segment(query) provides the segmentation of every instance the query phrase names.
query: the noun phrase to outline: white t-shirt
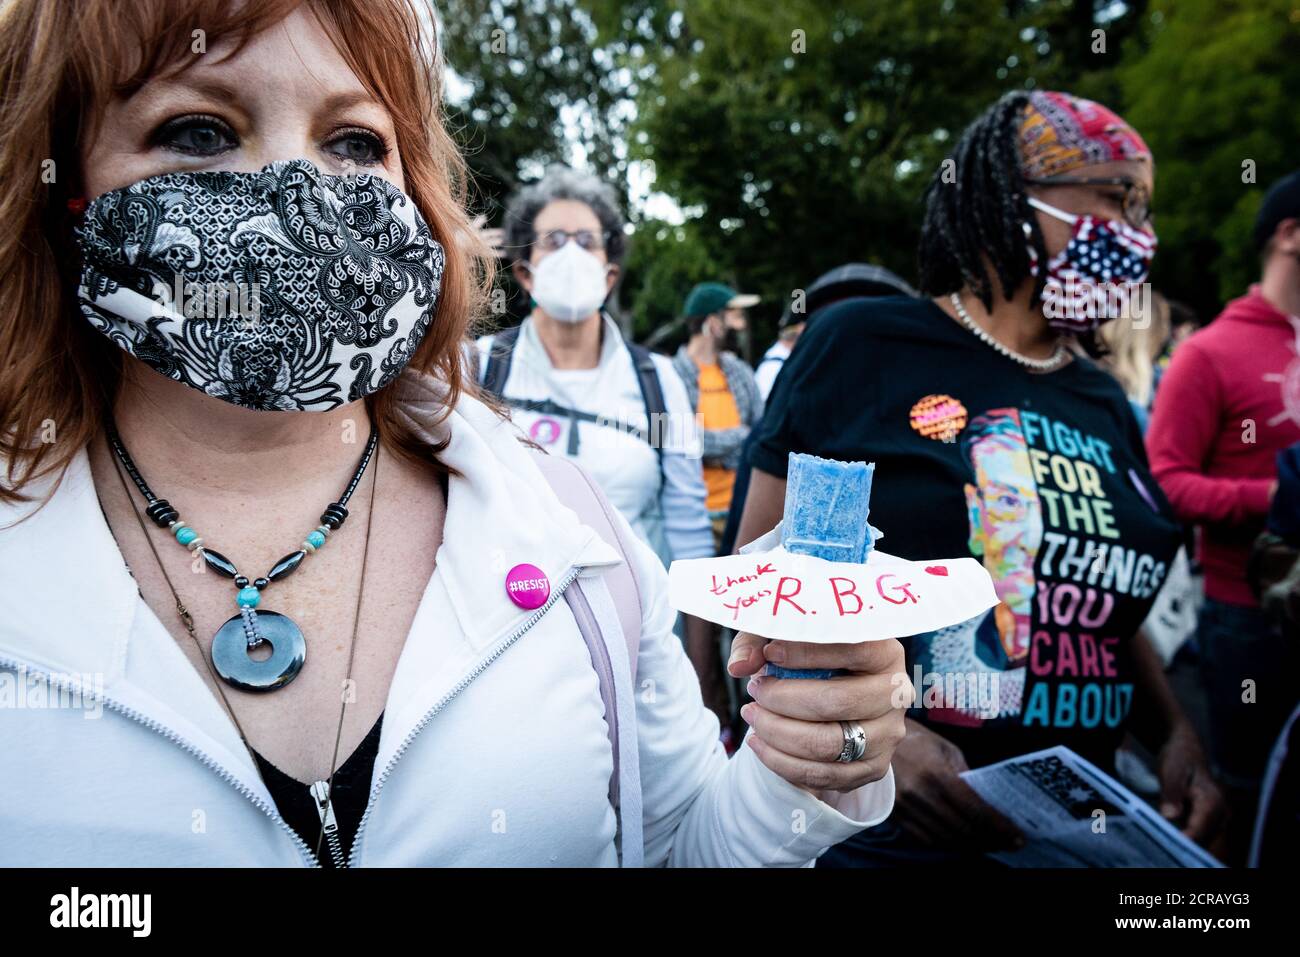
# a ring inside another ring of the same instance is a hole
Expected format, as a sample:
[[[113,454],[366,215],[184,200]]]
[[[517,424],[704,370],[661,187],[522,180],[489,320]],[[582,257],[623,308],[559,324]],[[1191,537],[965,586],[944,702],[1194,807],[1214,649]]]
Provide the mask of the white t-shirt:
[[[643,539],[665,559],[711,557],[714,544],[707,516],[696,417],[683,383],[667,357],[652,354],[668,415],[655,427],[664,452],[661,482],[660,458],[646,436],[653,437],[632,357],[616,324],[606,316],[600,362],[594,369],[554,369],[530,318],[522,323],[502,395],[506,400],[544,402],[600,418],[600,422],[578,419],[562,411],[511,407],[511,417],[525,435],[550,452],[572,458],[582,466]],[[485,374],[492,335],[477,340],[480,381]]]
[[[754,378],[762,399],[766,403],[777,376],[792,352],[791,348],[784,340],[778,339],[766,352],[756,368]]]

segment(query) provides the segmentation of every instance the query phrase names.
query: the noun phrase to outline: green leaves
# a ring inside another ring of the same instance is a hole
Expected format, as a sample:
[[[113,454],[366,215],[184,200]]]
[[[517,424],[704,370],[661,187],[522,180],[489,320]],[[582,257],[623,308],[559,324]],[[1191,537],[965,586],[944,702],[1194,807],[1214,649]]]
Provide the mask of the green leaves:
[[[754,313],[757,343],[763,342],[792,293],[827,269],[852,260],[876,261],[913,280],[922,190],[966,123],[1010,87],[1061,88],[1099,99],[1130,119],[1154,148],[1157,170],[1156,204],[1161,245],[1154,280],[1167,294],[1207,312],[1241,292],[1259,270],[1248,230],[1264,188],[1295,165],[1300,137],[1300,15],[1287,0],[843,0],[469,0],[440,7],[446,58],[467,93],[451,110],[478,184],[478,207],[499,223],[499,203],[523,180],[535,178],[549,161],[585,162],[626,188],[630,163],[653,164],[654,190],[670,195],[687,217],[681,225],[636,220],[620,298],[641,337],[673,318],[693,282],[716,277],[765,296]],[[1257,183],[1242,183],[1244,161],[1254,161]]]
[[[747,0],[692,0],[683,13],[683,30],[694,42],[658,65],[653,95],[639,97],[633,156],[654,162],[657,187],[700,213],[684,225],[685,237],[717,276],[765,296],[755,318],[770,328],[794,292],[831,267],[852,260],[875,261],[913,277],[921,194],[931,173],[965,123],[1009,85],[1033,79],[1041,54],[1003,18],[1003,3],[990,1],[953,4],[937,0],[833,4],[802,2],[773,5]],[[630,289],[625,292],[640,321],[659,309]]]
[[[1269,185],[1300,165],[1295,149],[1300,137],[1300,13],[1291,0],[1162,0],[1153,4],[1145,26],[1147,49],[1127,59],[1117,72],[1130,120],[1149,142],[1156,160],[1156,224],[1162,244],[1155,261],[1154,282],[1171,297],[1190,302],[1208,317],[1223,300],[1242,295],[1259,274],[1258,256],[1250,236],[1256,211]]]

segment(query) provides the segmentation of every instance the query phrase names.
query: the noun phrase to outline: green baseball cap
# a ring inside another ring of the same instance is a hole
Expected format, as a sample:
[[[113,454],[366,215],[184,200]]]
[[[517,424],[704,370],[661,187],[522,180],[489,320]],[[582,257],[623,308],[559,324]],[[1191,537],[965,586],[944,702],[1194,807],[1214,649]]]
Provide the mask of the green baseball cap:
[[[683,314],[685,318],[698,318],[721,312],[728,308],[747,308],[758,303],[761,299],[756,295],[739,293],[731,287],[719,282],[705,282],[696,285],[686,298]]]

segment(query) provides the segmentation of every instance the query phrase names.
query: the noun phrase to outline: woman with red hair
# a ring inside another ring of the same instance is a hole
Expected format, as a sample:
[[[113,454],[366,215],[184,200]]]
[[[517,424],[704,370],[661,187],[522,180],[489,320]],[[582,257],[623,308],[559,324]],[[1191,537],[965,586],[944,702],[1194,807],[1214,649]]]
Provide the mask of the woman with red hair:
[[[443,126],[429,10],[401,0],[236,3],[211,0],[13,0],[0,11],[0,216],[0,578],[9,596],[0,629],[0,687],[21,706],[1,708],[0,841],[5,862],[48,865],[807,864],[830,845],[887,815],[892,803],[891,753],[903,730],[888,679],[902,664],[897,643],[786,647],[790,657],[854,671],[830,696],[811,688],[789,696],[730,762],[672,626],[663,567],[574,473],[527,448],[465,379],[462,348],[490,276],[462,208],[463,163]],[[762,638],[742,636],[732,673],[755,674],[764,663]],[[841,761],[846,725],[864,727],[870,746],[860,761]]]

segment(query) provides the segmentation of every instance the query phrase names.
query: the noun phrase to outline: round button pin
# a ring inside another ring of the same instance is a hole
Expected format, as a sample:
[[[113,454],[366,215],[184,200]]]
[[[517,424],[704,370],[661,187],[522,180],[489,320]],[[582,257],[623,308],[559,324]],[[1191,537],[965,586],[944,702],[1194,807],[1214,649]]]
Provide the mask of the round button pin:
[[[511,600],[518,606],[526,610],[536,609],[546,602],[550,593],[549,581],[542,570],[533,565],[524,563],[514,566],[506,575],[506,591]]]

